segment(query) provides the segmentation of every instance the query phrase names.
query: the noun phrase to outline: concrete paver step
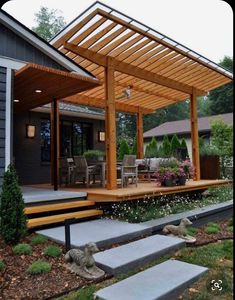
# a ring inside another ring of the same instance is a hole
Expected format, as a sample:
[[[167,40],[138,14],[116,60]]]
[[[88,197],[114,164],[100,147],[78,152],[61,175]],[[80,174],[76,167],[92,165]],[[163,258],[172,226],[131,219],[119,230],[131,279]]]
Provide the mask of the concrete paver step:
[[[133,269],[143,266],[157,258],[168,253],[179,249],[185,246],[185,241],[176,237],[172,237],[161,235],[153,235],[130,243],[95,254],[94,257],[97,265],[110,274],[115,275],[126,272]]]
[[[175,300],[182,292],[186,288],[199,279],[199,277],[207,271],[207,268],[183,262],[175,260],[168,260],[128,278],[96,292],[97,299],[106,300],[155,300]]]

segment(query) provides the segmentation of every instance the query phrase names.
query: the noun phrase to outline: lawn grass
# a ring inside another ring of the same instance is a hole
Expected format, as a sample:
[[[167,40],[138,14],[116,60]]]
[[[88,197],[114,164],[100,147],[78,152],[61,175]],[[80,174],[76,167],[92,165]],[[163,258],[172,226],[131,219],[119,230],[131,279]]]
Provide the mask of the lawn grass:
[[[232,263],[233,251],[233,240],[226,240],[224,241],[210,244],[200,247],[188,247],[177,251],[173,258],[190,263],[200,265],[209,268],[209,271],[196,283],[185,291],[181,296],[181,300],[202,300],[221,299],[228,300],[232,299],[232,291],[233,273],[232,269],[233,265]],[[57,300],[93,300],[95,292],[112,284],[135,274],[141,270],[137,270],[127,273],[129,274],[123,274],[100,283],[96,284],[92,284],[79,290],[80,291],[73,292],[63,297],[58,298]],[[211,286],[211,280],[222,280],[222,291],[212,291]],[[156,260],[145,267],[146,269],[167,260],[172,256],[168,255]]]
[[[144,222],[153,219],[155,219],[167,216],[171,214],[175,214],[209,205],[224,202],[233,199],[233,186],[230,184],[218,187],[210,188],[209,191],[211,195],[206,197],[201,197],[197,194],[183,195],[166,195],[159,197],[151,198],[151,197],[141,200],[132,202],[128,201],[123,203],[113,204],[111,209],[104,211],[106,215],[111,218],[119,219],[134,223]]]

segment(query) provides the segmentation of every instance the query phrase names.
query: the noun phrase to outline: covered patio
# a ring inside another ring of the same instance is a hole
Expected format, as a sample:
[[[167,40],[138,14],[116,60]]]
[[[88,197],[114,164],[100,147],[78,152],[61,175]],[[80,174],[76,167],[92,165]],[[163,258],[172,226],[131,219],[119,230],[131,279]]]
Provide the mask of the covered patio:
[[[93,89],[64,98],[63,101],[105,109],[105,115],[106,173],[106,190],[117,190],[117,182],[116,165],[117,161],[116,144],[116,120],[115,115],[117,111],[135,114],[137,122],[137,158],[143,158],[143,116],[166,106],[189,99],[191,112],[192,160],[195,170],[195,181],[200,182],[200,165],[198,131],[197,97],[207,95],[209,91],[214,89],[231,81],[233,77],[231,73],[199,54],[162,34],[106,5],[97,2],[73,21],[52,40],[51,44],[68,57],[96,76],[103,84]],[[216,181],[211,184],[220,183]]]

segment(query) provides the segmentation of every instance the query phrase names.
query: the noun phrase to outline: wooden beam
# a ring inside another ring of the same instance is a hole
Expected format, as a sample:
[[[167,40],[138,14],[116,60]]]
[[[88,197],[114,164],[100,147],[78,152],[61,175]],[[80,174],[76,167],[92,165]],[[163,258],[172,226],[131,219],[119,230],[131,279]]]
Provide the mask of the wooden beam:
[[[117,188],[117,182],[116,159],[116,121],[115,98],[115,89],[114,70],[115,72],[113,61],[110,57],[107,61],[107,66],[105,70],[106,76],[105,75],[106,81],[105,85],[106,97],[105,120],[106,154],[107,172],[107,189],[112,190]]]
[[[194,91],[190,99],[190,104],[191,124],[191,131],[192,151],[192,161],[195,169],[195,173],[194,180],[199,181],[200,179],[200,163],[199,148],[199,144],[198,125],[197,106],[197,96],[195,92],[196,91]]]
[[[143,159],[144,155],[144,151],[143,134],[143,115],[141,110],[139,107],[139,110],[137,114],[137,123],[136,121],[137,129],[137,158],[139,159]]]
[[[51,126],[50,130],[51,154],[51,180],[53,187],[54,185],[54,190],[58,190],[59,176],[59,159],[60,153],[59,144],[59,103],[55,98],[51,103]]]
[[[113,63],[115,70],[135,77],[155,83],[173,89],[189,94],[193,94],[193,87],[176,81],[171,79],[140,68],[126,63],[113,58]],[[94,63],[106,67],[107,65],[107,61],[108,57],[92,51],[88,49],[83,48],[70,43],[64,42],[64,48],[89,60]],[[199,90],[196,92],[202,95],[206,95],[208,92]]]
[[[62,100],[65,102],[76,104],[86,105],[87,106],[100,108],[105,109],[105,101],[104,99],[91,97],[81,94],[78,94],[74,95],[64,99]],[[138,111],[138,107],[136,106],[125,103],[122,103],[118,101],[116,101],[116,111],[131,113],[137,113]],[[154,109],[143,108],[143,113],[145,114],[149,114],[154,112]]]

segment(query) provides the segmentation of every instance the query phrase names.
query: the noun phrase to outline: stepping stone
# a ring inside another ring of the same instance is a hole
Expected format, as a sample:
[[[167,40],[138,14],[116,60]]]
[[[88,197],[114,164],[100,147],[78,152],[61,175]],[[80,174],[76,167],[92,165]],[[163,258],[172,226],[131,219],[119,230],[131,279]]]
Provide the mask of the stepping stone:
[[[162,235],[154,235],[146,238],[141,239],[137,241],[133,242],[95,254],[94,257],[97,265],[105,271],[110,274],[115,275],[129,271],[131,269],[135,269],[145,265],[150,262],[163,255],[176,250],[185,246],[185,241],[181,239],[174,237],[170,237]]]
[[[169,260],[150,268],[126,279],[121,281],[106,288],[99,290],[96,294],[97,298],[103,300],[152,300],[172,300],[177,298],[182,292],[186,288],[199,279],[199,277],[207,271],[207,268],[187,263],[175,260]]]

